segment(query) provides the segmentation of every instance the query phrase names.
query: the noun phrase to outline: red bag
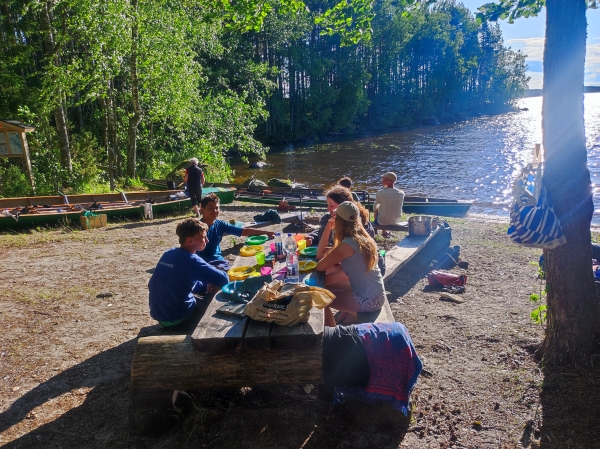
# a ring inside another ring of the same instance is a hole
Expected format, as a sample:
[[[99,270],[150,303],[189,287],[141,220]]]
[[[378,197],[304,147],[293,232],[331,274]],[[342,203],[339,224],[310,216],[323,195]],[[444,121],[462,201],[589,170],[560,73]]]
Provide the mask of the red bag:
[[[467,278],[465,274],[459,275],[445,271],[437,270],[432,270],[427,276],[429,285],[439,287],[448,285],[463,286],[467,283]]]

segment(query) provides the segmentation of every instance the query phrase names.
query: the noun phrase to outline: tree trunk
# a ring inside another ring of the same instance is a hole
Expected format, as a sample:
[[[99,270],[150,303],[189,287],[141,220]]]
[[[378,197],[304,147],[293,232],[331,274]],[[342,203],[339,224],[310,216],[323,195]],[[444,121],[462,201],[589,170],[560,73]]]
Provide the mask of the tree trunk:
[[[138,32],[138,0],[131,0],[131,6],[134,16],[132,27],[132,47],[130,64],[132,88],[132,101],[134,112],[129,118],[128,137],[127,166],[127,177],[134,179],[136,172],[136,150],[137,128],[142,118],[142,112],[139,101],[138,79],[137,70],[138,42],[139,35]]]
[[[590,362],[589,356],[594,352],[594,328],[600,317],[597,305],[598,301],[591,265],[591,241],[590,224],[593,212],[592,192],[585,143],[583,112],[583,89],[586,34],[586,0],[547,0],[546,38],[544,51],[543,128],[545,159],[544,183],[552,199],[566,237],[567,243],[555,249],[544,251],[547,274],[548,307],[546,336],[542,349],[545,364],[563,364],[584,365]]]
[[[60,153],[61,167],[71,173],[72,167],[69,138],[67,127],[67,118],[66,109],[64,105],[63,91],[58,86],[55,93],[55,108],[53,112],[58,137]],[[45,56],[55,68],[60,66],[57,50],[55,46],[54,33],[51,23],[51,7],[47,1],[44,4],[40,14],[40,23],[44,36]],[[56,76],[52,74],[52,81],[56,85]]]

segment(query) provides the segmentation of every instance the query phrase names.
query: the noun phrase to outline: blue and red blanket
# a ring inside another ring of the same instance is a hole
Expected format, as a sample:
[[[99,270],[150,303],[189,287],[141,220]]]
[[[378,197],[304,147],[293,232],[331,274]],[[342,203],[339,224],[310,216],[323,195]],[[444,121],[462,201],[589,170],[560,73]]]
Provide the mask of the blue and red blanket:
[[[355,327],[359,337],[363,342],[370,371],[369,381],[366,388],[348,387],[336,388],[335,395],[337,400],[343,400],[343,396],[359,398],[367,402],[387,401],[391,403],[393,407],[407,415],[408,411],[409,396],[416,383],[423,366],[414,348],[409,334],[405,326],[400,323],[367,323],[356,325]]]

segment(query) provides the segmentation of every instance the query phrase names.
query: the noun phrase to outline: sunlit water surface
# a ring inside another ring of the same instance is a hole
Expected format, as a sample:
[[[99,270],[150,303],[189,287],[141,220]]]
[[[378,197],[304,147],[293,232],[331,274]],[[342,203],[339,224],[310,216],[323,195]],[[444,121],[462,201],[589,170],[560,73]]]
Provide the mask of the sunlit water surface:
[[[474,201],[470,213],[508,216],[513,180],[523,166],[531,161],[534,144],[542,142],[542,97],[521,99],[519,107],[526,110],[494,116],[484,116],[453,124],[423,127],[414,130],[326,142],[270,153],[267,157],[268,166],[262,169],[249,169],[247,164],[235,165],[237,183],[255,174],[257,178],[265,180],[275,177],[291,179],[312,186],[328,187],[342,176],[350,176],[358,189],[377,191],[383,172],[392,171],[398,175],[398,186],[409,195],[415,194],[435,197]],[[596,208],[592,224],[600,226],[600,93],[585,94],[585,127],[589,169],[594,187],[594,201]]]

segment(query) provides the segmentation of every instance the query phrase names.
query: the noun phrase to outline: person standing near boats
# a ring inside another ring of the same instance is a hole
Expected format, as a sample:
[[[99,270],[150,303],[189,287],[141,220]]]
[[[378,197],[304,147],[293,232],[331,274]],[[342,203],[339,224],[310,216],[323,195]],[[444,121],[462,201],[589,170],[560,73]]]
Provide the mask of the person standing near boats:
[[[390,225],[395,225],[401,222],[402,210],[405,195],[404,192],[396,188],[395,185],[397,178],[396,174],[392,172],[387,172],[382,175],[382,181],[383,189],[377,192],[375,203],[373,208],[374,214],[374,224],[383,226]]]
[[[362,214],[355,202],[345,201],[340,204],[335,211],[334,225],[335,237],[334,245],[317,264],[316,270],[326,272],[325,286],[336,296],[330,306],[342,312],[337,322],[328,306],[325,310],[325,325],[333,327],[337,324],[352,324],[357,322],[357,312],[371,312],[380,310],[386,300],[386,295],[382,275],[377,263],[378,259],[378,252],[376,243],[366,231],[362,224]],[[318,254],[326,252],[327,241],[324,237],[319,243]],[[331,224],[327,223],[327,230],[331,228]],[[341,270],[337,267],[341,265]]]
[[[186,170],[184,178],[191,202],[194,213],[197,218],[200,218],[200,213],[198,209],[198,205],[202,198],[202,187],[205,182],[205,177],[202,169],[198,165],[198,158],[191,158],[189,161],[190,165]]]

